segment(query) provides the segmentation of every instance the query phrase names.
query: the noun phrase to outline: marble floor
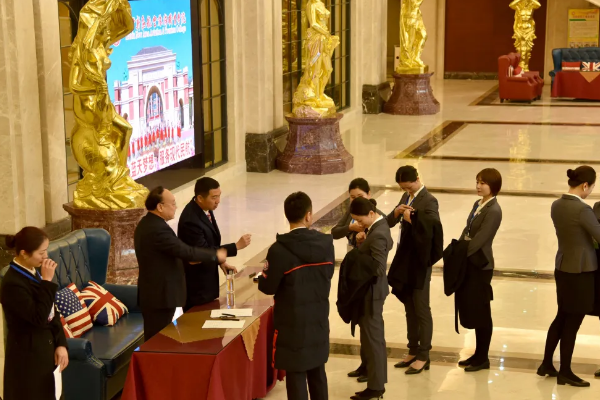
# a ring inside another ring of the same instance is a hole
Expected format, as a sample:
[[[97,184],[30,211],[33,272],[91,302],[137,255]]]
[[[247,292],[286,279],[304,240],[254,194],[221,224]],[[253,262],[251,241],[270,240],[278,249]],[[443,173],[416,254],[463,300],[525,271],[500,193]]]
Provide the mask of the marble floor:
[[[458,399],[586,399],[600,397],[600,381],[594,381],[589,389],[557,387],[555,380],[538,378],[534,371],[542,355],[547,329],[556,311],[555,288],[552,273],[557,245],[550,215],[550,204],[566,190],[566,170],[584,162],[600,168],[600,114],[592,103],[558,107],[548,98],[538,105],[516,104],[509,107],[482,104],[482,98],[493,93],[497,81],[433,81],[435,95],[442,105],[441,113],[432,116],[412,117],[384,115],[362,115],[342,119],[343,141],[354,158],[354,169],[344,174],[320,176],[289,175],[276,171],[266,174],[245,173],[243,165],[232,163],[210,174],[220,181],[223,194],[221,204],[215,214],[225,241],[236,241],[243,233],[253,233],[252,245],[229,262],[236,266],[260,265],[276,233],[287,232],[287,225],[283,212],[283,200],[292,192],[302,190],[311,196],[318,228],[327,232],[342,214],[349,181],[356,177],[368,179],[381,210],[391,211],[402,194],[393,179],[398,166],[409,164],[417,167],[424,182],[439,200],[446,243],[460,234],[476,196],[474,190],[476,173],[487,166],[497,168],[503,175],[503,191],[498,199],[503,209],[503,222],[494,244],[498,274],[493,281],[495,299],[492,304],[495,329],[490,352],[492,370],[469,375],[456,367],[456,360],[473,352],[474,332],[464,329],[455,334],[453,299],[444,296],[440,263],[432,279],[431,300],[434,319],[434,334],[431,371],[416,377],[407,377],[390,367],[387,398]],[[328,367],[331,399],[345,399],[361,386],[344,375],[359,363],[357,357],[359,338],[351,336],[349,326],[342,322],[333,305],[331,315],[331,358]],[[591,380],[600,360],[600,320],[587,316],[580,331],[574,356],[574,371]],[[403,305],[391,295],[386,302],[384,312],[391,365],[405,353],[406,327]],[[192,183],[175,191],[180,209],[193,197]],[[272,400],[285,399],[285,387],[281,384],[266,398]],[[345,242],[337,241],[335,258],[342,259],[346,249]],[[331,295],[332,306],[336,298],[337,273]],[[591,205],[600,198],[596,192],[586,201]],[[396,228],[391,234],[397,239],[398,233]]]

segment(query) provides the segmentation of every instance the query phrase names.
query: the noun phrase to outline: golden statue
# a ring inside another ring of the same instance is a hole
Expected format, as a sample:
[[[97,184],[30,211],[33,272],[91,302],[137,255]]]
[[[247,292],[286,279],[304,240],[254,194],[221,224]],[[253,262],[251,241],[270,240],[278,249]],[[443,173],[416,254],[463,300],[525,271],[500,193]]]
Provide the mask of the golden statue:
[[[423,0],[403,0],[401,5],[400,26],[400,61],[398,66],[395,71],[400,74],[422,74],[428,72],[428,67],[421,59],[422,52],[427,39],[427,34],[420,8]]]
[[[110,99],[106,77],[106,71],[112,66],[109,57],[112,52],[110,46],[127,36],[134,28],[130,5],[127,0],[90,0],[81,10],[78,32],[69,55],[72,64],[69,85],[74,97],[74,111],[76,122],[72,132],[71,146],[75,159],[83,170],[83,178],[78,182],[73,204],[78,208],[112,210],[143,207],[148,191],[144,186],[138,184],[130,177],[127,161],[129,142],[132,132],[132,126],[117,113]]]
[[[306,15],[308,23],[308,27],[303,45],[303,57],[305,61],[304,73],[293,97],[293,116],[300,118],[317,118],[328,117],[336,114],[336,107],[334,101],[324,93],[331,74],[333,70],[331,59],[334,50],[340,43],[339,37],[331,34],[329,30],[328,23],[330,12],[321,0],[307,0]]]
[[[533,42],[536,38],[535,31],[535,22],[533,18],[533,12],[542,6],[541,5],[538,0],[514,0],[510,3],[509,7],[515,11],[514,35],[511,37],[515,39],[515,47],[517,52],[521,54],[521,58],[520,65],[524,71],[529,71],[529,63],[533,46]]]

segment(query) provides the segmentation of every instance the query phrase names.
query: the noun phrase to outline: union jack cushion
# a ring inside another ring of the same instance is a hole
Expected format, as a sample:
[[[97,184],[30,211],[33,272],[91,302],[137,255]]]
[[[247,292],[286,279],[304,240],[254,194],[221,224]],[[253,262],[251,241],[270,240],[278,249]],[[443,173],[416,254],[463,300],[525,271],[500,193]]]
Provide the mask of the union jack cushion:
[[[75,338],[81,337],[85,333],[91,329],[93,325],[87,306],[78,296],[80,293],[76,286],[73,283],[56,293],[56,305],[72,333]]]
[[[600,62],[582,62],[582,71],[587,72],[600,72]]]
[[[61,314],[61,322],[63,329],[66,338],[74,338],[74,336],[65,319]]]
[[[90,281],[85,289],[81,293],[80,298],[84,301],[88,308],[94,323],[105,326],[112,326],[116,324],[119,318],[128,312],[127,308],[122,302],[117,299],[109,292],[97,283]]]

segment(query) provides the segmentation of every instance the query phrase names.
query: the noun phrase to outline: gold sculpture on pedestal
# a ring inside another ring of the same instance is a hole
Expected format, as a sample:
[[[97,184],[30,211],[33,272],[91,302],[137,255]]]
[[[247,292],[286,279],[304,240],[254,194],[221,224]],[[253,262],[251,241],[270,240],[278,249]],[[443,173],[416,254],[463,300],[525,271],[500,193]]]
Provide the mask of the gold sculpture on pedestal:
[[[428,67],[421,59],[422,52],[427,39],[427,34],[420,8],[423,0],[403,0],[401,5],[400,26],[400,62],[395,71],[400,74],[423,74],[428,72]]]
[[[127,36],[134,28],[130,5],[127,0],[91,0],[81,9],[78,33],[72,45],[70,56],[72,68],[70,75],[69,85],[74,97],[74,111],[76,122],[72,132],[71,146],[75,159],[83,170],[83,178],[78,182],[73,204],[78,208],[110,210],[138,208],[142,207],[149,190],[138,184],[130,177],[127,162],[129,142],[132,132],[132,126],[117,113],[110,99],[106,77],[106,71],[112,66],[109,57],[112,52],[110,46]]]
[[[533,16],[533,12],[542,6],[541,5],[538,0],[514,0],[510,3],[509,7],[515,11],[514,31],[515,47],[517,52],[521,54],[521,58],[520,65],[524,71],[529,71],[529,63],[533,46],[533,42],[536,38],[535,31],[535,22]]]
[[[306,61],[304,73],[293,97],[293,116],[300,118],[320,118],[335,115],[336,109],[334,101],[324,93],[327,84],[333,70],[331,59],[334,50],[340,43],[339,37],[329,33],[328,21],[330,17],[330,12],[321,0],[308,0],[306,7],[306,12],[308,27],[303,45],[303,57]]]

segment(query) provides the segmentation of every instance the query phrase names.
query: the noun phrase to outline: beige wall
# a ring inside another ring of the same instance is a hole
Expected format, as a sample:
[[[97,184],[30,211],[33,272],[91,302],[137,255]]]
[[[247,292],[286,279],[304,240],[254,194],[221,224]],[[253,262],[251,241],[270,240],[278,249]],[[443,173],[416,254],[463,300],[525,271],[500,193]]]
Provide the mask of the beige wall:
[[[545,71],[545,81],[550,84],[551,80],[548,73],[554,69],[554,64],[552,60],[552,50],[556,48],[562,48],[567,47],[568,41],[568,10],[580,8],[582,9],[593,8],[599,8],[585,0],[548,0],[547,17],[546,44]]]

